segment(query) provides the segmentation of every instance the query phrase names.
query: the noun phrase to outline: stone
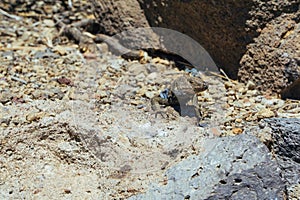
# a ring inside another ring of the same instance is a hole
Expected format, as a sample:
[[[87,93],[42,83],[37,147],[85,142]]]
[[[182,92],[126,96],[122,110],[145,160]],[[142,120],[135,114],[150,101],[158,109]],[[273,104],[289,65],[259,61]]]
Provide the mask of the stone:
[[[255,87],[255,83],[251,82],[253,81],[248,81],[247,85],[246,86],[248,90],[253,90],[257,87]]]
[[[55,25],[54,21],[50,19],[44,19],[43,22],[46,26],[50,27],[54,27]]]
[[[150,99],[152,98],[157,94],[155,92],[151,91],[146,91],[145,94],[146,97]]]
[[[231,0],[209,1],[198,1],[194,0],[188,1],[158,0],[138,0],[148,20],[149,24],[153,27],[162,27],[178,31],[184,33],[192,38],[206,49],[220,68],[224,69],[225,73],[231,78],[236,79],[238,74],[239,62],[246,50],[248,44],[252,42],[254,38],[260,34],[259,30],[263,29],[269,21],[277,17],[282,13],[295,13],[299,5],[299,0],[293,0],[274,1],[268,0],[245,0],[241,1]],[[266,59],[259,59],[261,61]]]
[[[128,64],[128,68],[130,73],[131,73],[135,76],[142,74],[146,75],[148,74],[146,69],[145,65],[143,65],[137,62],[133,62],[135,63]]]
[[[260,34],[252,43],[247,46],[247,50],[240,62],[241,67],[238,74],[240,80],[246,83],[250,81],[254,82],[256,86],[256,89],[263,91],[270,92],[282,93],[283,98],[299,98],[299,91],[296,86],[293,86],[294,90],[290,89],[283,90],[300,78],[300,66],[299,68],[300,60],[300,22],[299,20],[300,12],[297,13],[283,14],[269,22],[267,26],[262,29]],[[299,89],[299,82],[298,84],[297,83]]]
[[[34,112],[29,113],[26,117],[26,120],[29,122],[37,121],[43,117],[44,115],[45,117],[45,113],[44,112],[40,112],[36,113]]]
[[[283,176],[287,179],[290,184],[294,184],[299,183],[300,177],[300,150],[299,152],[300,146],[300,118],[272,118],[270,119],[264,119],[264,121],[268,123],[268,125],[272,130],[271,137],[272,135],[272,140],[269,144],[269,148],[274,152],[283,171],[282,172]]]
[[[100,28],[102,32],[108,35],[114,35],[118,34],[119,38],[123,39],[119,41],[124,45],[133,49],[152,46],[151,44],[155,44],[153,46],[159,46],[159,39],[153,31],[149,28],[149,24],[137,0],[127,0],[126,2],[122,0],[108,1],[100,0],[92,1],[94,6],[94,12],[96,19],[99,23]],[[137,28],[147,28],[145,29],[135,29]]]
[[[280,176],[277,174],[281,172],[278,166],[271,163],[260,163],[251,169],[245,170],[240,173],[238,173],[231,175],[225,179],[220,181],[220,183],[215,189],[213,195],[205,200],[224,199],[241,199],[239,200],[246,199],[284,199],[284,182]],[[266,184],[267,190],[262,186],[257,187],[257,183],[259,183],[263,180],[260,179],[266,180],[270,180],[270,182]],[[273,178],[274,172],[278,175]],[[278,181],[279,186],[278,188],[276,180]]]
[[[241,134],[243,131],[243,129],[239,128],[235,128],[232,130],[234,134]]]
[[[5,91],[1,91],[0,98],[0,103],[4,104],[10,101],[12,101],[10,100],[14,97],[13,96],[10,90],[3,90]]]
[[[285,190],[284,180],[280,175],[281,171],[275,161],[273,161],[266,146],[251,135],[242,134],[234,137],[208,139],[204,139],[201,143],[203,150],[199,155],[193,155],[171,167],[167,170],[166,175],[168,181],[166,185],[152,184],[146,193],[133,196],[129,200],[146,199],[194,199],[264,199],[283,199]]]
[[[260,119],[266,118],[270,118],[275,116],[275,113],[269,109],[261,109],[256,115],[257,118]]]

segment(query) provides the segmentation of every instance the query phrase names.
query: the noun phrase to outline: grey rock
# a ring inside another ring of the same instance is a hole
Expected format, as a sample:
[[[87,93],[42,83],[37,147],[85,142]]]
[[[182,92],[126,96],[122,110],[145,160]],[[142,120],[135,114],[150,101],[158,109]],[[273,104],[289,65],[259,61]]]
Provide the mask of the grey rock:
[[[124,60],[122,59],[112,59],[108,61],[109,65],[109,66],[118,71],[120,71],[121,67],[124,63]]]
[[[11,91],[9,90],[3,90],[5,91],[1,91],[0,98],[0,103],[4,104],[10,101],[13,97],[13,95]]]
[[[34,55],[34,59],[50,58],[58,58],[59,56],[58,54],[48,51],[45,52],[41,51],[37,51]]]
[[[272,130],[272,141],[269,146],[272,152],[274,152],[281,169],[282,169],[282,173],[289,183],[296,184],[300,182],[300,118],[272,118],[270,119],[264,119],[268,124]]]
[[[273,131],[272,133],[274,140],[274,144],[272,144],[272,148],[276,154],[280,155],[278,156],[289,158],[298,163],[300,163],[300,119],[296,118],[274,118],[270,119],[265,119],[265,121],[269,124]]]
[[[214,191],[215,195],[209,197],[207,200],[220,199],[237,199],[241,200],[248,199],[282,199],[284,195],[284,183],[283,179],[279,176],[280,170],[277,165],[271,162],[261,163],[257,165],[253,168],[248,170],[243,171],[240,173],[234,174],[229,176],[225,179],[220,181],[220,182],[216,187]],[[273,175],[276,174],[276,176]]]
[[[238,136],[232,137],[208,139],[204,139],[201,144],[204,150],[201,154],[192,156],[170,168],[166,173],[168,183],[164,185],[153,184],[146,193],[131,197],[130,200],[139,199],[222,199],[278,199],[283,199],[284,186],[284,181],[280,176],[280,170],[276,162],[272,160],[267,148],[263,143],[259,142],[257,138],[253,136],[243,134]]]

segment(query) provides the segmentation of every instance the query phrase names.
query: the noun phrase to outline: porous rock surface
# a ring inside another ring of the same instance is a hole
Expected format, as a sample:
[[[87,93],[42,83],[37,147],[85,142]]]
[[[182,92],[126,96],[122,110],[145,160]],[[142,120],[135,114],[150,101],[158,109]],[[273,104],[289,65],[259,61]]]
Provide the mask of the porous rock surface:
[[[274,152],[283,171],[282,174],[287,179],[290,184],[299,184],[300,180],[300,118],[283,119],[285,118],[273,118],[264,120],[268,123],[272,130],[272,142],[269,148]]]
[[[300,122],[300,118],[290,118],[276,117],[262,120],[257,127],[254,127],[248,130],[250,132],[257,136],[263,143],[265,143],[272,155],[275,159],[281,171],[281,177],[285,180],[287,191],[287,199],[291,199],[294,200],[299,199],[300,178],[299,151],[300,146],[299,144]]]
[[[262,29],[261,33],[258,37],[254,39],[254,43],[249,44],[247,47],[247,51],[240,61],[241,67],[238,74],[241,81],[246,82],[250,80],[256,84],[259,90],[280,93],[285,88],[297,80],[300,76],[300,11],[296,14],[283,14],[270,22],[266,27]],[[292,90],[287,90],[281,95],[285,98],[299,98],[299,94],[294,92],[296,87]]]
[[[99,32],[114,36],[119,39],[122,44],[130,48],[135,48],[140,49],[143,47],[159,47],[159,39],[153,31],[149,28],[150,26],[137,0],[129,0],[125,1],[121,0],[112,1],[102,0],[93,0],[94,12],[96,19],[99,23]]]
[[[140,3],[151,26],[158,26],[173,29],[181,32],[193,38],[205,48],[209,52],[216,63],[232,78],[237,78],[240,59],[246,51],[246,45],[254,41],[252,40],[259,35],[259,30],[264,28],[268,22],[284,13],[295,13],[298,9],[299,5],[299,1],[295,0],[272,1],[252,0],[244,0],[238,1],[232,0],[210,1],[203,1],[191,0],[187,1],[157,0],[139,0]]]
[[[192,156],[170,168],[166,173],[166,181],[165,185],[154,184],[146,193],[130,198],[133,199],[210,199],[283,199],[284,191],[284,180],[280,175],[280,170],[276,162],[272,160],[265,145],[257,140],[254,136],[244,134],[239,136],[233,137],[209,139],[205,139],[201,143],[203,150],[199,155]]]

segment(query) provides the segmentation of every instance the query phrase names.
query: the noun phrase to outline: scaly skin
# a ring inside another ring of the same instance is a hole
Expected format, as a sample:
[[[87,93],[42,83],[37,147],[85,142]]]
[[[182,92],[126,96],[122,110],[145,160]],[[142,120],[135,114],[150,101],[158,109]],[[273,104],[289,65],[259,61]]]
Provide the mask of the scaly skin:
[[[179,77],[173,81],[170,89],[170,93],[168,94],[168,98],[164,99],[159,96],[154,97],[151,99],[151,103],[152,109],[158,113],[162,113],[161,109],[161,105],[174,107],[173,108],[177,111],[183,116],[196,117],[198,122],[200,121],[201,117],[200,109],[198,104],[197,93],[205,90],[208,88],[206,83],[202,79],[198,77],[193,77],[188,75],[184,75]]]

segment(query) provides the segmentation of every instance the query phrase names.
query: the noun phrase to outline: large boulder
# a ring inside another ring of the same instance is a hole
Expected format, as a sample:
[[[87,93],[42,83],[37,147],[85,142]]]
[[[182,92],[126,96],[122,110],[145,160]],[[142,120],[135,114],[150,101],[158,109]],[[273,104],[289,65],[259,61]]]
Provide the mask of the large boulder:
[[[159,47],[159,39],[155,33],[150,29],[150,26],[137,0],[116,0],[112,1],[102,0],[92,0],[93,5],[94,9],[94,14],[96,19],[99,23],[99,32],[104,33],[108,35],[114,36],[121,41],[119,42],[129,48],[136,49],[155,47]],[[143,29],[135,29],[137,28],[145,28]]]
[[[300,131],[300,118],[269,118],[260,121],[259,126],[250,128],[248,131],[260,138],[261,141],[266,144],[266,145],[272,154],[273,158],[275,158],[278,165],[281,170],[281,177],[285,179],[286,183],[288,199],[299,199],[300,195]]]
[[[261,29],[263,29],[268,22],[284,13],[295,13],[299,5],[299,0],[278,0],[274,1],[268,0],[239,0],[241,1],[231,0],[208,1],[202,0],[182,0],[178,1],[168,0],[139,0],[140,3],[151,26],[158,26],[176,30],[188,35],[201,44],[211,55],[216,63],[232,78],[236,79],[238,74],[239,62],[246,50],[246,45],[254,41],[252,40],[259,35]]]
[[[149,199],[284,199],[285,187],[285,182],[280,174],[281,172],[276,162],[272,159],[266,146],[253,136],[249,135],[238,135],[240,136],[222,138],[206,139],[200,144],[203,150],[199,155],[194,155],[179,163],[167,170],[166,175],[166,184],[152,184],[146,193],[131,197],[130,200]]]
[[[143,12],[140,8],[139,3],[135,0],[126,0],[128,1],[120,0],[109,1],[105,0],[92,0],[95,10],[94,12],[97,20],[99,21],[101,27],[100,31],[110,35],[116,34],[122,31],[125,31],[131,28],[144,27],[149,27],[149,24],[144,16]]]
[[[247,47],[247,51],[240,61],[241,67],[238,74],[241,81],[246,82],[250,80],[256,83],[258,89],[266,91],[280,93],[285,88],[300,78],[300,12],[293,14],[283,14],[270,22],[266,27],[262,29],[260,36],[256,37],[253,43],[249,44]],[[300,93],[295,92],[297,87],[293,89],[287,89],[281,93],[284,98],[299,98]]]
[[[126,31],[133,28],[144,27],[161,27],[175,30],[187,35],[194,39],[208,51],[217,65],[224,70],[227,75],[233,79],[238,79],[244,82],[251,80],[256,83],[258,89],[267,90],[278,93],[291,84],[299,77],[299,44],[299,8],[300,4],[299,0],[242,0],[238,1],[234,0],[207,1],[203,0],[182,0],[178,1],[168,0],[133,0],[125,1],[119,0],[115,1],[93,0],[95,7],[95,13],[101,27],[101,32],[111,35]],[[140,47],[151,44],[150,40],[145,40],[145,33],[136,32],[133,34],[122,35],[124,41],[135,47]],[[174,43],[180,46],[184,50],[189,52],[189,47],[175,40]],[[294,98],[295,94],[291,94],[286,91],[282,94],[284,98]],[[160,46],[157,37],[153,36],[157,43],[151,46]],[[138,39],[141,43],[134,45]],[[196,66],[199,67],[211,67],[209,66]],[[197,57],[204,57],[201,54]]]
[[[283,177],[287,179],[289,183],[294,184],[299,184],[300,178],[300,118],[271,118],[269,119],[265,119],[269,126],[272,130],[271,137],[272,135],[272,141],[269,146],[272,152],[274,153],[281,168]]]

